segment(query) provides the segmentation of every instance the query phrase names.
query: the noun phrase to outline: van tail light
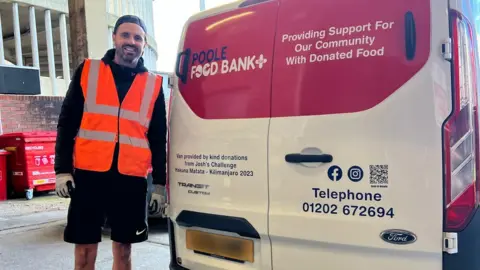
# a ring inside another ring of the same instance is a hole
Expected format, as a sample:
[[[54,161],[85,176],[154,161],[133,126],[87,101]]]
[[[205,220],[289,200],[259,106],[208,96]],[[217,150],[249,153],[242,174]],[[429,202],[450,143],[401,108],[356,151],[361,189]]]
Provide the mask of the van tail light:
[[[479,152],[478,143],[479,139],[478,126],[478,109],[476,77],[476,48],[473,42],[474,36],[469,25],[459,12],[451,11],[453,60],[453,110],[444,127],[444,158],[446,219],[445,230],[450,231],[461,231],[468,225],[479,203],[479,198],[477,194],[478,184]]]
[[[168,204],[170,201],[170,193],[169,174],[169,168],[168,170],[169,164],[170,142],[170,126],[171,112],[171,108],[173,93],[173,87],[170,87],[171,91],[170,92],[168,104],[167,113],[167,145],[166,162],[167,166],[166,167],[166,184],[167,200]],[[169,80],[171,79],[170,77]],[[169,84],[170,86],[170,81]]]

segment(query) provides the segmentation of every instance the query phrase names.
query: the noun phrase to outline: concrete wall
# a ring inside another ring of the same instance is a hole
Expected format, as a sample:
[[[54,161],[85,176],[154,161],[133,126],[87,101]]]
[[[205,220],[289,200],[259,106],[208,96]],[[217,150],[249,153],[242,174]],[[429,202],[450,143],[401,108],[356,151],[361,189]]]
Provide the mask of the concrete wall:
[[[1,125],[3,133],[38,131],[56,131],[56,129],[58,118],[64,98],[58,96],[54,97],[50,96],[34,96],[12,95],[0,95],[0,115]]]
[[[51,79],[48,77],[40,77],[41,89],[41,95],[44,96],[54,96]],[[68,86],[66,86],[65,81],[64,79],[56,79],[57,90],[58,92],[58,96],[65,96],[67,89],[68,91]]]
[[[87,26],[88,54],[90,58],[102,58],[108,48],[108,38],[109,34],[107,20],[107,13],[106,4],[105,0],[86,0],[85,3],[85,10]]]

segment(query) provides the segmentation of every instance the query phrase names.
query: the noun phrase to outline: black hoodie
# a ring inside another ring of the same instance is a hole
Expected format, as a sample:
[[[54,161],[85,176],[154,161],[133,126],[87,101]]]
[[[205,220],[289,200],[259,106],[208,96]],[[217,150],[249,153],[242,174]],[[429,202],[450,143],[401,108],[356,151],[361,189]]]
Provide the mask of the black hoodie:
[[[57,135],[55,151],[55,173],[73,173],[73,158],[74,140],[79,130],[83,114],[84,102],[85,101],[80,83],[84,62],[78,66],[73,76],[64,100],[58,122],[57,129]],[[154,184],[165,184],[166,178],[166,112],[163,88],[161,88],[160,93],[156,101],[147,136],[152,154],[152,175]],[[115,54],[115,49],[109,49],[101,60],[106,64],[110,65],[115,82],[120,102],[121,103],[126,95],[137,73],[142,73],[148,71],[144,65],[143,58],[139,60],[136,68],[132,68],[121,66],[113,62]],[[118,153],[118,142],[117,144],[111,169],[118,171],[117,167]]]

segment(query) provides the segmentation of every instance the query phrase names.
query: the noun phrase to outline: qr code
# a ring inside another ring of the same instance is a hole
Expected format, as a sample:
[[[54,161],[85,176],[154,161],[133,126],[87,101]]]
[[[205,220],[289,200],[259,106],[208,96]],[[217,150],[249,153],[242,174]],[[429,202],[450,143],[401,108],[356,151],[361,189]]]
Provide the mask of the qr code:
[[[388,185],[388,165],[371,165],[369,166],[370,172],[370,185],[373,187],[387,187]]]

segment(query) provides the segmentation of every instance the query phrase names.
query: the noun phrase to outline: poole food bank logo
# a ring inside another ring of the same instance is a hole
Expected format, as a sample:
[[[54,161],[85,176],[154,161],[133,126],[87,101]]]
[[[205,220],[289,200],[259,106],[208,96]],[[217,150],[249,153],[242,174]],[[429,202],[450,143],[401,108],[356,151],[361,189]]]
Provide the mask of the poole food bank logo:
[[[194,53],[192,55],[190,74],[190,79],[219,75],[252,70],[263,69],[268,61],[263,54],[243,56],[230,59],[228,57],[228,50],[227,46],[211,49],[210,49]]]

